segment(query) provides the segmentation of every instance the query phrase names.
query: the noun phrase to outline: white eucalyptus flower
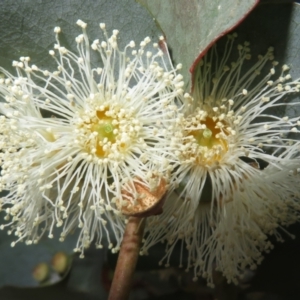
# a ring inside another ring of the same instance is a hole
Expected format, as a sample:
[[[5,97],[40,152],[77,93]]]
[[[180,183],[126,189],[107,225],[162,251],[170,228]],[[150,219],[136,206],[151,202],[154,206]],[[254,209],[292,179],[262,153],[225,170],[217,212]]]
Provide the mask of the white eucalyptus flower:
[[[61,45],[58,38],[61,28],[55,27],[56,41],[54,49],[48,52],[57,62],[57,71],[42,70],[35,65],[31,65],[29,57],[21,57],[20,61],[12,63],[17,72],[16,77],[2,68],[3,77],[0,81],[0,94],[4,101],[0,107],[0,128],[1,166],[0,189],[8,193],[1,199],[2,209],[6,211],[7,223],[2,225],[2,229],[8,227],[17,237],[17,241],[24,241],[28,244],[36,243],[45,232],[51,239],[54,234],[54,227],[61,227],[60,241],[63,241],[68,233],[79,227],[80,233],[75,250],[81,252],[94,240],[100,249],[104,240],[108,241],[109,246],[113,251],[117,251],[121,242],[125,219],[121,213],[122,207],[133,208],[140,196],[135,187],[136,182],[150,190],[155,190],[163,179],[167,184],[170,172],[167,147],[171,132],[168,127],[171,123],[174,97],[182,93],[182,77],[176,74],[176,69],[166,70],[170,62],[164,60],[164,55],[157,44],[153,44],[155,52],[147,51],[151,39],[147,36],[137,49],[133,40],[121,51],[118,47],[118,31],[114,29],[112,35],[108,37],[104,23],[99,24],[105,39],[93,41],[90,45],[86,31],[87,24],[79,19],[77,23],[82,29],[82,33],[76,39],[78,53],[73,53]],[[95,68],[91,64],[92,51],[100,57],[103,65]]]
[[[174,174],[175,191],[165,203],[164,213],[148,222],[149,230],[141,253],[147,253],[149,247],[160,241],[167,242],[166,253],[161,262],[168,266],[175,244],[181,244],[180,266],[184,262],[194,270],[195,280],[200,276],[205,277],[209,285],[213,287],[213,269],[222,272],[229,282],[236,282],[246,268],[255,268],[262,260],[264,252],[268,252],[273,246],[269,240],[269,235],[275,235],[277,239],[282,240],[283,227],[299,220],[299,178],[298,173],[300,166],[299,149],[299,116],[290,117],[274,115],[274,109],[299,108],[299,102],[284,102],[286,96],[300,91],[300,79],[293,81],[288,73],[288,67],[284,64],[280,75],[275,75],[275,63],[272,48],[249,67],[251,60],[249,42],[237,47],[238,59],[230,64],[235,35],[229,35],[223,57],[218,57],[216,45],[201,61],[196,72],[192,97],[185,94],[184,107],[177,120],[172,141],[173,150],[178,160],[178,166]],[[261,75],[269,62],[272,68],[266,76]]]

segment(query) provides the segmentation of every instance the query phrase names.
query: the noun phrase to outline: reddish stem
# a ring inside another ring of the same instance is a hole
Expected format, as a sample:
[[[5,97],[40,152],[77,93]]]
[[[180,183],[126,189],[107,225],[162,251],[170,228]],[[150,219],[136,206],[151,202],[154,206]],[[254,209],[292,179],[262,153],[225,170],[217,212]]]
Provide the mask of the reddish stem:
[[[137,262],[141,244],[143,235],[144,227],[145,223],[143,218],[138,217],[129,217],[128,222],[125,229],[122,242],[112,283],[110,290],[109,296],[108,300],[124,300],[128,299],[131,290],[132,280]]]

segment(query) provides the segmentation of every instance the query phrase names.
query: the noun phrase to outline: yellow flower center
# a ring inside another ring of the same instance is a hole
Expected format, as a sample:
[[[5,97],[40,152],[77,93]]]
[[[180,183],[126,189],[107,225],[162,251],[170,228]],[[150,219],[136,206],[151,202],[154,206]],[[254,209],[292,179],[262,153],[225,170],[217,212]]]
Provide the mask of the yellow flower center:
[[[78,131],[77,142],[85,149],[87,153],[94,155],[100,159],[107,158],[115,160],[120,160],[127,151],[131,149],[132,145],[138,141],[141,128],[142,127],[139,121],[133,117],[133,113],[119,107],[107,105],[102,105],[102,107],[95,107],[95,113],[91,112],[84,112],[79,115],[78,122]]]
[[[191,147],[191,156],[194,157],[197,164],[206,164],[210,165],[216,162],[216,161],[220,161],[223,156],[228,150],[228,143],[226,139],[226,130],[221,131],[220,124],[224,125],[223,123],[217,120],[215,121],[211,117],[206,117],[205,121],[201,121],[200,123],[203,129],[190,130],[187,135],[194,138],[193,140],[194,144],[196,143],[197,147]]]
[[[96,140],[96,150],[95,154],[99,157],[105,157],[107,152],[105,149],[104,145],[110,143],[112,144],[116,142],[116,136],[114,133],[114,129],[118,128],[119,127],[112,124],[114,119],[105,115],[106,111],[106,110],[103,111],[97,111],[96,113],[96,117],[91,124],[91,130],[92,132],[96,132],[98,134]]]

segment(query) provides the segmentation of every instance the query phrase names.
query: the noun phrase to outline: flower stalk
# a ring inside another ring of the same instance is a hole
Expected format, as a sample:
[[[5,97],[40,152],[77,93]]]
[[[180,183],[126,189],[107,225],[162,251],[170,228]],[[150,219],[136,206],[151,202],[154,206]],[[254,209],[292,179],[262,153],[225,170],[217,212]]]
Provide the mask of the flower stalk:
[[[114,276],[109,295],[109,300],[117,300],[128,299],[130,292],[135,269],[138,258],[139,253],[144,231],[145,223],[145,219],[143,218],[131,216],[128,220],[123,237],[115,271]]]

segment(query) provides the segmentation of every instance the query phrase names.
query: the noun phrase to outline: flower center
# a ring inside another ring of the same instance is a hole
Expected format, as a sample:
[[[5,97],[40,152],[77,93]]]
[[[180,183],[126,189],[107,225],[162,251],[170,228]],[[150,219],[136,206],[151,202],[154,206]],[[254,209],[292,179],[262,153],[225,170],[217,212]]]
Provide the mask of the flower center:
[[[137,141],[140,134],[141,126],[138,120],[133,117],[133,113],[125,110],[121,108],[108,105],[96,106],[95,110],[81,114],[77,121],[78,133],[77,141],[88,153],[94,155],[98,158],[107,158],[115,160],[120,160],[123,156],[132,146]]]
[[[228,150],[228,143],[226,137],[226,129],[222,130],[225,124],[217,119],[217,117],[215,121],[212,117],[206,117],[205,120],[201,120],[199,126],[194,126],[198,129],[192,129],[188,131],[187,136],[192,138],[191,151],[191,155],[195,160],[199,164],[212,164],[217,161],[220,161],[223,156]]]
[[[216,146],[220,146],[225,149],[226,149],[227,152],[227,143],[224,139],[220,138],[221,132],[221,130],[217,124],[217,122],[212,119],[213,118],[207,117],[205,121],[201,121],[201,126],[202,124],[203,129],[190,131],[190,135],[191,135],[195,138],[199,146],[203,147],[207,147],[208,149],[212,149]]]
[[[117,131],[118,126],[112,124],[118,122],[112,122],[115,120],[114,119],[105,115],[106,111],[97,111],[96,113],[96,117],[91,124],[91,131],[97,133],[96,144],[96,150],[95,154],[99,157],[106,157],[105,144],[112,144],[116,142],[116,135],[114,132],[114,128]]]

